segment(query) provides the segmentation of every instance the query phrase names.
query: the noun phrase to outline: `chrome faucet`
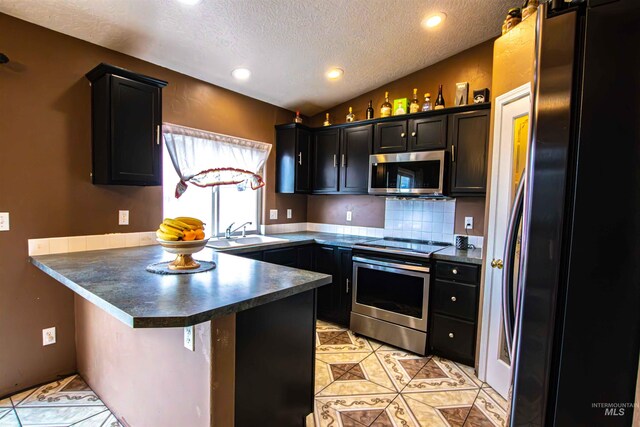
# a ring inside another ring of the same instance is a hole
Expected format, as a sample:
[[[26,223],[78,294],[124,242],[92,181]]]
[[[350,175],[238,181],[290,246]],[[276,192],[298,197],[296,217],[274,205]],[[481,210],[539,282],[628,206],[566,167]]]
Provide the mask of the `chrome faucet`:
[[[232,228],[235,223],[236,222],[233,222],[226,228],[225,233],[225,238],[227,239],[231,239],[232,234],[242,228],[242,237],[245,237],[246,230],[246,226],[252,224],[251,220],[246,222],[233,230],[232,229]]]

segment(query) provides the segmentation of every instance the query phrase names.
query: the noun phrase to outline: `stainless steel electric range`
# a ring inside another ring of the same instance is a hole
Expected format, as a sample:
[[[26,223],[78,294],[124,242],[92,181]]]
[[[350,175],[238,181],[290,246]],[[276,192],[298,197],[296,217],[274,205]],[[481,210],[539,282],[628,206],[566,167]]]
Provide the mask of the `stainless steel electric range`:
[[[422,355],[426,352],[429,288],[431,264],[430,260],[431,254],[450,246],[444,243],[412,240],[381,239],[355,245],[353,249],[353,295],[350,328],[355,332]]]

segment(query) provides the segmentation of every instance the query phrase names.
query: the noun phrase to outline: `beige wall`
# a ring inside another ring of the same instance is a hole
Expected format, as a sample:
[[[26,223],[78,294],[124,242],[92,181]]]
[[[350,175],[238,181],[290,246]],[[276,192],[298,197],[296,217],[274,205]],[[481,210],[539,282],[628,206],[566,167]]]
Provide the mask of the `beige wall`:
[[[365,195],[308,195],[307,216],[308,222],[359,226],[368,227],[384,227],[385,204],[385,198]],[[352,222],[346,221],[346,211],[352,211]]]
[[[40,383],[52,380],[57,376],[75,371],[74,313],[72,292],[27,263],[27,239],[33,238],[155,230],[162,216],[162,192],[160,187],[97,186],[91,184],[90,88],[84,74],[100,62],[106,62],[168,81],[163,93],[163,119],[167,122],[273,143],[275,124],[290,121],[293,113],[128,56],[1,14],[0,29],[1,50],[10,57],[11,63],[0,66],[0,211],[11,214],[11,231],[0,234],[0,396]],[[273,190],[275,149],[267,164],[266,208],[293,209],[295,221],[306,221],[306,196],[276,195]],[[45,347],[41,346],[41,329],[52,326],[57,328],[57,344]],[[130,210],[130,226],[117,226],[118,209]]]
[[[211,321],[194,326],[195,352],[190,351],[183,346],[183,328],[133,329],[116,319],[106,312],[79,296],[75,296],[76,336],[78,371],[115,415],[130,426],[141,427],[185,426],[194,427],[209,427],[211,419]]]
[[[313,126],[321,126],[326,112],[330,113],[333,124],[344,123],[349,106],[352,106],[357,119],[364,118],[369,99],[373,100],[375,117],[379,117],[379,108],[384,100],[384,92],[389,91],[391,100],[404,97],[411,98],[413,88],[417,88],[421,97],[426,92],[430,92],[434,102],[439,84],[443,84],[443,94],[447,106],[454,106],[455,83],[469,81],[470,100],[474,89],[492,88],[493,39],[456,54],[449,58],[368,92],[312,117],[309,122]],[[343,224],[342,217],[348,208],[364,211],[373,204],[378,208],[373,212],[378,212],[380,204],[384,213],[384,203],[382,198],[377,202],[371,202],[372,196],[354,196],[345,199],[334,197],[327,199],[311,195],[307,207],[309,218],[321,218],[327,220],[339,219],[338,224]],[[464,233],[463,221],[465,216],[474,216],[474,226],[473,235],[482,235],[484,224],[484,197],[478,198],[458,198],[456,210],[456,233]],[[351,225],[360,226],[373,226],[382,227],[384,223],[384,216],[373,222],[371,215],[363,215],[352,221]]]

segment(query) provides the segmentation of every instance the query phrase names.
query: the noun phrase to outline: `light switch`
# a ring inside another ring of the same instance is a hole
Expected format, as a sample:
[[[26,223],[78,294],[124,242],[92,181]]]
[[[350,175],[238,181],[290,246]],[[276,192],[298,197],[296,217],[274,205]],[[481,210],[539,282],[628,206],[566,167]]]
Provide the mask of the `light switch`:
[[[118,224],[121,225],[129,225],[129,211],[127,210],[119,210],[119,217]]]
[[[190,350],[191,351],[195,351],[194,327],[193,325],[191,326],[184,327],[184,347]]]
[[[42,330],[43,342],[43,346],[51,345],[56,343],[56,328],[54,327],[50,327],[52,328],[47,328]]]
[[[346,221],[352,221],[352,211],[347,211],[346,216]]]
[[[292,217],[292,209],[287,209],[287,219],[291,219]]]
[[[270,219],[275,220],[273,219],[278,219],[278,210],[276,209],[270,209]]]
[[[9,213],[7,212],[0,212],[0,231],[9,231],[10,229]]]

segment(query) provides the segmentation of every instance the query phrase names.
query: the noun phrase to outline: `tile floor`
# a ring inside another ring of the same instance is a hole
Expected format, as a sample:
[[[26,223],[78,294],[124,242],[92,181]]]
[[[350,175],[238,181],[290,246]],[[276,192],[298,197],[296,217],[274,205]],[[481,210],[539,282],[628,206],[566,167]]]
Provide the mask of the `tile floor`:
[[[316,427],[414,427],[481,427],[506,426],[506,401],[495,391],[475,377],[472,368],[437,357],[422,357],[355,335],[351,331],[319,320],[316,335],[316,372],[314,422]]]
[[[63,426],[86,427],[117,427],[121,426],[105,405],[89,387],[79,375],[73,375],[63,379],[19,393],[0,401],[0,427],[13,427],[42,426],[53,427]]]

